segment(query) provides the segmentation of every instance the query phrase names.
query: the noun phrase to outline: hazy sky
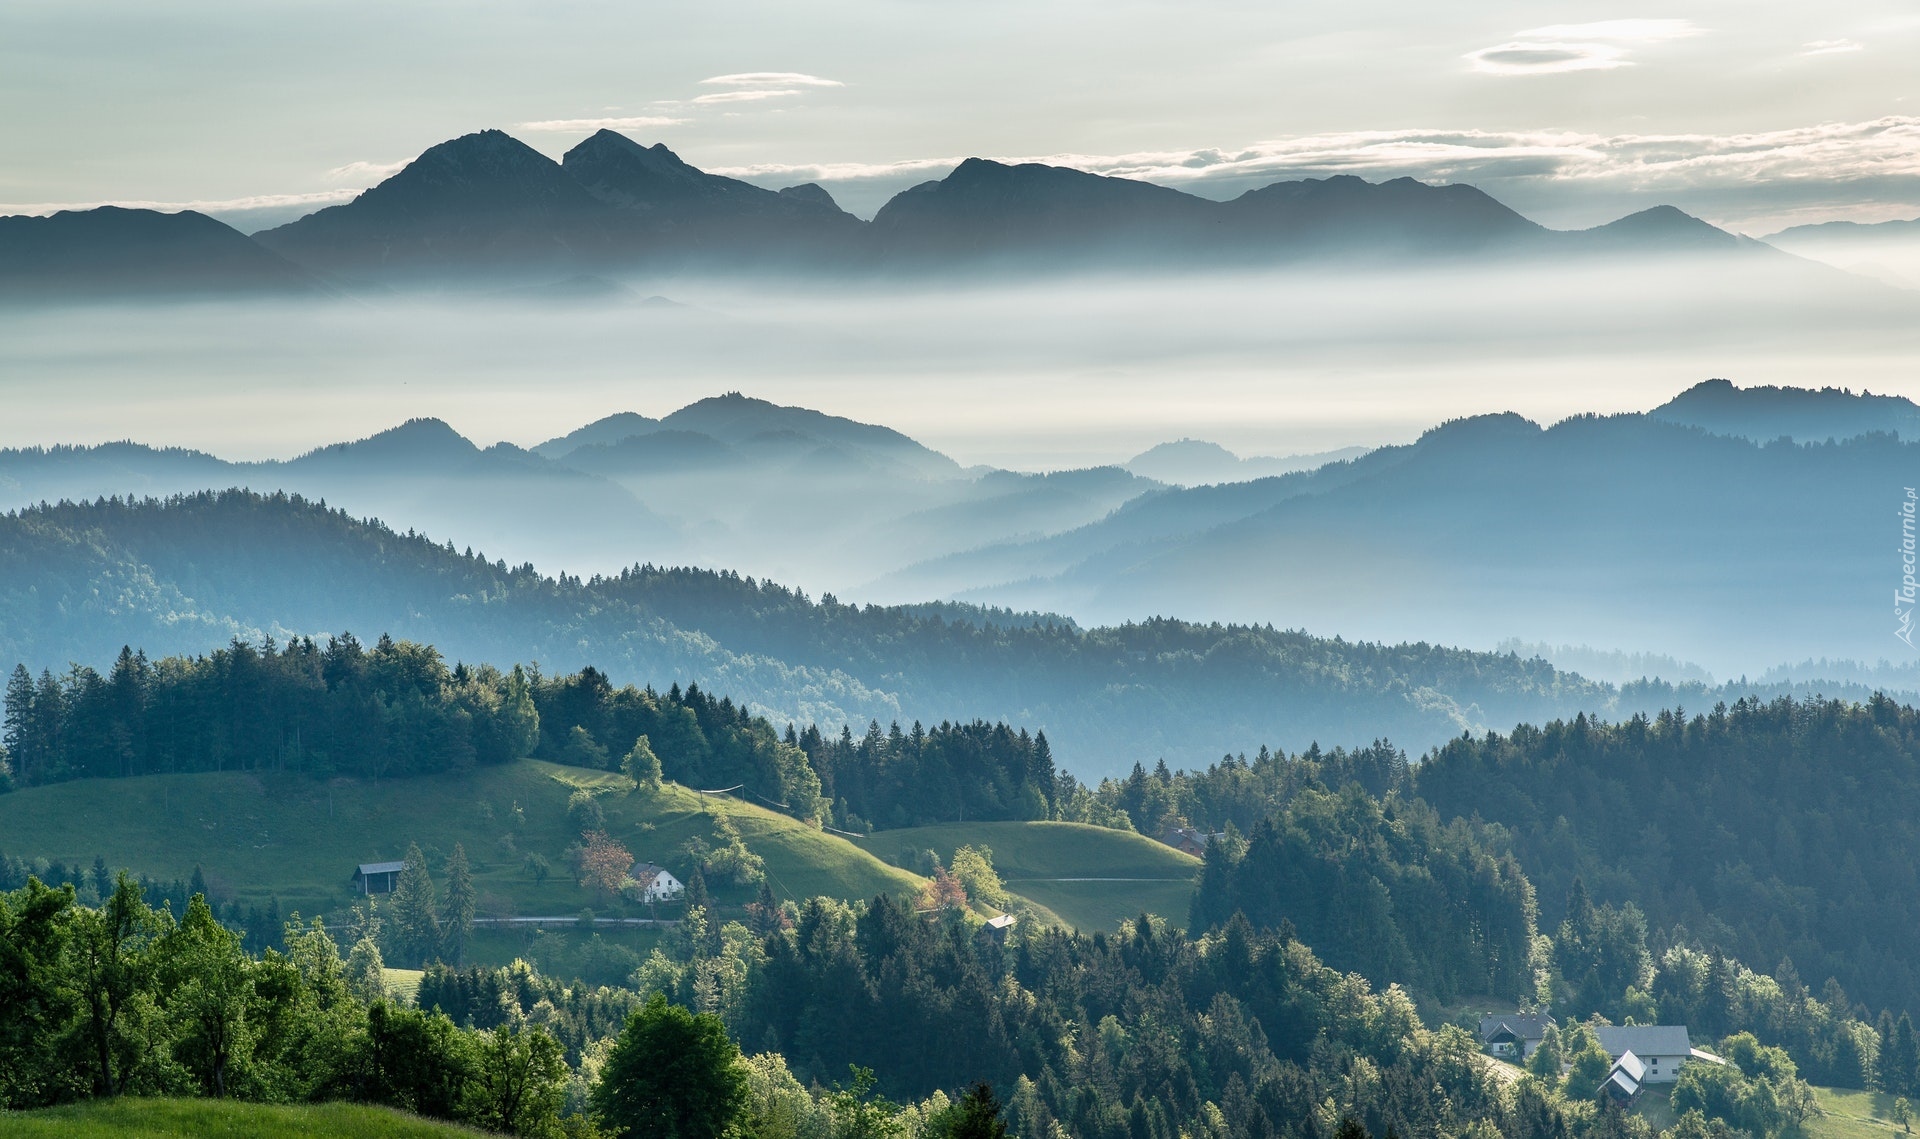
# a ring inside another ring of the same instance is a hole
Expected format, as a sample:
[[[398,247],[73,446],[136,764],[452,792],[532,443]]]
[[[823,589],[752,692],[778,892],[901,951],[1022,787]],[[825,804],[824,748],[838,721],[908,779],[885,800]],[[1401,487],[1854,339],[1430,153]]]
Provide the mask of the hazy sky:
[[[692,161],[775,185],[818,178],[859,213],[966,156],[1039,157],[1225,195],[1276,179],[1337,172],[1475,182],[1547,224],[1584,226],[1663,200],[1747,233],[1840,216],[1872,220],[1920,213],[1920,8],[1881,0],[1775,3],[1687,0],[1639,5],[1551,2],[1275,4],[1270,1],[1018,0],[702,0],[698,2],[287,2],[6,0],[0,13],[0,201],[5,213],[104,201],[198,204],[247,228],[353,194],[431,144],[478,128],[501,127],[556,156],[603,122],[646,142],[664,141]]]

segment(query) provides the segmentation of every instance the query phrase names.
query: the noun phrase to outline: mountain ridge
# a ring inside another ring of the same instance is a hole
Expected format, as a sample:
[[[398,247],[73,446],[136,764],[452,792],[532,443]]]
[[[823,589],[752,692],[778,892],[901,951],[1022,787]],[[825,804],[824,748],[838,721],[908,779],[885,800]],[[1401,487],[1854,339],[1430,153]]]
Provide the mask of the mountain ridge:
[[[772,190],[698,169],[661,143],[647,146],[611,130],[598,131],[555,160],[502,131],[490,128],[438,143],[355,198],[247,237],[231,230],[227,243],[347,288],[432,286],[467,291],[553,282],[590,282],[624,272],[730,272],[748,270],[915,274],[985,267],[1047,273],[1101,267],[1226,269],[1325,260],[1392,263],[1411,259],[1681,252],[1738,257],[1769,249],[1663,205],[1584,231],[1549,231],[1469,184],[1432,185],[1403,177],[1375,184],[1351,175],[1277,182],[1221,203],[1157,184],[1058,166],[967,158],[948,174],[897,193],[868,223],[848,214],[817,183]],[[621,298],[617,281],[595,288],[558,288],[542,294],[553,300]],[[234,277],[224,287],[246,292],[250,278]]]

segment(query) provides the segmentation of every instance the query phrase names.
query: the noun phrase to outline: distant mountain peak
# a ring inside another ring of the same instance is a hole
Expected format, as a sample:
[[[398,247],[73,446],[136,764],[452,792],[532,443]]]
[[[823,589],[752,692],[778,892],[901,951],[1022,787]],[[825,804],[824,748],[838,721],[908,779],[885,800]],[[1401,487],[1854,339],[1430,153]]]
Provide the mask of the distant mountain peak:
[[[437,144],[385,180],[351,200],[255,235],[262,244],[307,265],[348,273],[483,263],[516,272],[574,264],[577,252],[605,246],[604,206],[571,178],[552,159],[500,130],[483,130]]]
[[[781,196],[805,204],[829,208],[837,212],[841,211],[839,204],[825,188],[814,182],[810,182],[782,188],[776,192]]]
[[[441,461],[471,457],[480,453],[480,449],[443,420],[433,417],[410,418],[397,426],[356,441],[329,445],[300,456],[295,462],[348,457],[364,460],[389,461]]]
[[[647,147],[618,132],[602,129],[565,153],[561,162],[563,170],[592,195],[630,218],[636,213],[671,231],[677,238],[690,226],[696,242],[724,244],[743,241],[751,248],[762,238],[789,236],[784,228],[797,223],[803,231],[824,223],[835,226],[854,222],[817,186],[812,194],[776,192],[733,178],[706,172],[687,162],[661,142]]]
[[[1765,385],[1740,388],[1722,377],[1700,382],[1648,413],[1650,418],[1698,428],[1714,434],[1737,436],[1763,443],[1784,437],[1800,441],[1848,439],[1876,432],[1888,432],[1907,440],[1920,439],[1920,406],[1903,397],[1835,387],[1811,388]]]
[[[530,176],[545,182],[558,172],[558,164],[551,158],[500,130],[489,129],[461,136],[432,146],[367,194],[373,194],[388,186],[405,187],[412,183],[453,184],[525,179]]]
[[[714,177],[687,163],[662,142],[648,146],[610,129],[601,129],[566,152],[561,161],[562,166],[574,170],[595,162],[618,161],[654,176],[693,184]]]
[[[550,439],[533,447],[533,451],[549,458],[557,458],[584,446],[616,444],[632,436],[654,432],[659,428],[660,420],[631,412],[618,412],[589,423],[565,435]]]
[[[1747,244],[1741,237],[1718,228],[1673,206],[1663,204],[1648,208],[1586,231],[1591,237],[1637,243],[1656,243],[1665,249],[1725,249]]]

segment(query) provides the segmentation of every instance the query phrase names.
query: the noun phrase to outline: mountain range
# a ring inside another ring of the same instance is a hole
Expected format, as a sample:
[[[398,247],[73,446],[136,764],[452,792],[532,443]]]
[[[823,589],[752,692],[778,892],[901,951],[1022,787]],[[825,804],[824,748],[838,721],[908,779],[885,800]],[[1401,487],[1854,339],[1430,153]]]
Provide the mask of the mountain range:
[[[196,452],[123,444],[0,451],[0,505],[167,495],[230,487],[299,494],[502,562],[577,575],[614,574],[638,564],[707,566],[861,601],[914,605],[940,598],[1106,626],[1158,615],[1303,629],[1379,640],[1493,646],[1505,640],[1666,655],[1730,677],[1800,661],[1912,661],[1894,611],[1901,498],[1920,457],[1920,408],[1904,399],[1831,389],[1740,388],[1708,380],[1645,414],[1581,416],[1545,426],[1508,413],[1449,421],[1409,443],[1338,457],[1276,476],[1213,445],[1186,440],[1120,465],[1039,474],[966,467],[894,430],[733,394],[698,401],[659,419],[622,412],[534,446],[478,446],[431,419],[278,463],[234,463]],[[1206,456],[1212,482],[1142,478],[1156,456]]]
[[[439,420],[415,420],[356,442],[335,444],[283,462],[230,462],[205,453],[135,444],[0,450],[0,509],[105,496],[161,496],[232,487],[296,493],[400,526],[444,537],[516,564],[528,561],[577,573],[612,572],[637,563],[716,565],[826,591],[893,572],[923,558],[1083,526],[1160,484],[1117,467],[1033,474],[962,465],[891,429],[730,393],[696,402],[660,419],[621,412],[526,450],[505,442],[482,449]]]
[[[1920,288],[1920,218],[1874,222],[1835,221],[1791,227],[1764,238],[1769,244],[1788,252],[1842,266],[1855,273],[1906,288]]]
[[[160,656],[203,653],[234,638],[286,640],[352,631],[369,641],[383,633],[426,643],[466,663],[534,660],[549,674],[594,666],[616,683],[698,685],[776,720],[859,732],[869,723],[1000,720],[1047,732],[1055,758],[1085,779],[1124,774],[1136,762],[1200,763],[1259,746],[1362,745],[1383,736],[1417,751],[1467,733],[1589,712],[1608,715],[1813,689],[1792,684],[1613,688],[1514,654],[1461,651],[1424,643],[1365,642],[1245,624],[1197,624],[1164,618],[1089,629],[1058,618],[965,605],[854,606],[732,573],[637,566],[615,575],[587,578],[516,568],[287,495],[224,491],[145,501],[107,499],[0,514],[0,672],[19,662],[35,673],[80,661],[104,670],[126,644]],[[1827,692],[1864,697],[1865,687],[1825,686]]]
[[[555,160],[496,129],[441,142],[357,198],[248,237],[206,218],[107,208],[0,222],[0,290],[125,291],[178,277],[194,290],[216,287],[243,293],[313,287],[316,277],[349,292],[419,284],[488,290],[601,275],[800,270],[888,275],[1010,269],[1025,272],[1104,268],[1253,268],[1300,262],[1392,263],[1435,257],[1607,257],[1676,254],[1757,257],[1774,251],[1663,205],[1583,232],[1547,230],[1469,185],[1430,185],[1403,177],[1375,185],[1352,175],[1276,183],[1223,202],[1148,183],[1041,164],[968,159],[944,178],[903,190],[868,222],[844,212],[818,184],[771,190],[696,169],[661,144],[646,147],[611,130],[600,130]]]
[[[1092,623],[1175,609],[1190,619],[1230,619],[1458,644],[1490,644],[1489,635],[1667,653],[1729,675],[1762,663],[1818,657],[1911,660],[1895,604],[1903,496],[1920,466],[1920,442],[1908,442],[1918,409],[1906,399],[1733,386],[1719,382],[1701,385],[1646,415],[1579,416],[1545,427],[1513,414],[1477,416],[1440,425],[1413,442],[1301,473],[1228,485],[1155,491],[1078,530],[931,559],[866,588],[874,598],[946,596],[988,604],[1055,610]]]
[[[272,296],[310,295],[327,291],[312,274],[223,223],[192,210],[169,214],[148,210],[105,206],[87,210],[62,211],[49,216],[0,216],[0,299],[17,302],[78,296],[108,299],[165,296],[222,295],[235,292]]]

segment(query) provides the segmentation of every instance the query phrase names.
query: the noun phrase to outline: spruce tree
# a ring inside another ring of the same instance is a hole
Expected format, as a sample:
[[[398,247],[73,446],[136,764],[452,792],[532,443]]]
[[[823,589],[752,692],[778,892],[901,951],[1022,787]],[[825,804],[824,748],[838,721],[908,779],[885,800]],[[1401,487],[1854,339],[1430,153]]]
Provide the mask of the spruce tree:
[[[940,1122],[943,1126],[937,1132],[945,1139],[1007,1139],[1008,1126],[1001,1118],[1001,1106],[991,1086],[984,1082],[977,1082],[968,1089]]]
[[[4,723],[0,730],[0,746],[11,759],[13,770],[21,785],[30,785],[38,757],[33,750],[32,730],[35,689],[31,676],[23,665],[16,665],[8,681],[5,696]]]
[[[468,862],[461,844],[457,843],[446,867],[448,885],[447,904],[444,925],[444,951],[447,961],[456,966],[463,963],[464,954],[471,937],[476,908],[476,897]]]
[[[684,897],[689,910],[697,908],[711,911],[711,902],[703,871],[697,863],[693,868],[685,884]]]
[[[422,965],[437,952],[441,940],[434,888],[425,859],[417,844],[410,844],[389,908],[393,931],[394,948],[398,956],[411,967]]]

